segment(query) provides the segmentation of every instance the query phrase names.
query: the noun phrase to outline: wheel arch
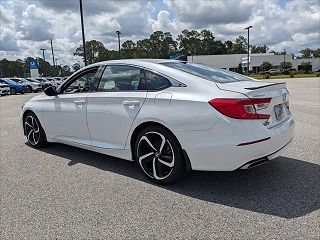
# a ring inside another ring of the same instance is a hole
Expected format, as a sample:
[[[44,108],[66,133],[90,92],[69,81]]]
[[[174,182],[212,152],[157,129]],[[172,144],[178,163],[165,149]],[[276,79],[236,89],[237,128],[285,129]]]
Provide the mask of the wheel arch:
[[[43,125],[39,117],[36,112],[30,109],[27,109],[23,112],[22,117],[22,122],[23,132],[25,136],[26,134],[24,124],[25,119],[28,113],[33,113],[36,117],[38,120],[40,124],[40,126],[43,130]]]
[[[146,122],[140,123],[133,131],[130,138],[130,145],[132,157],[133,160],[135,160],[135,143],[139,134],[144,128],[152,126],[157,126],[165,129],[170,133],[171,133],[178,143],[182,151],[184,158],[187,170],[190,171],[191,169],[191,165],[190,160],[187,154],[187,153],[182,147],[179,140],[178,139],[174,133],[169,128],[162,124],[158,122],[152,121],[148,121]]]

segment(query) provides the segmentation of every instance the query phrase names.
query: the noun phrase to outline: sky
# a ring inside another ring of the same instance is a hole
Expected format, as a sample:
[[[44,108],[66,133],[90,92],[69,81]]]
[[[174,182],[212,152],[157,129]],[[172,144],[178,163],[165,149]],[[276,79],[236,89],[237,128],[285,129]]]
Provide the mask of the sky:
[[[266,45],[272,50],[281,51],[285,48],[288,53],[298,54],[301,48],[320,48],[320,0],[169,0],[83,0],[84,19],[86,40],[94,39],[103,42],[108,49],[118,49],[116,31],[121,30],[121,42],[130,39],[134,41],[148,37],[153,32],[158,30],[172,32],[174,39],[184,29],[194,30],[210,29],[218,40],[234,40],[238,36],[247,34],[244,28],[250,25],[254,26],[250,32],[250,43],[257,45]],[[55,57],[59,59],[58,64],[66,64],[71,65],[81,59],[72,53],[82,43],[81,26],[78,0],[0,0],[0,59],[5,58],[12,60],[29,57],[42,57],[41,47],[46,49],[46,60],[52,59],[49,40],[53,38],[53,44],[55,51]]]

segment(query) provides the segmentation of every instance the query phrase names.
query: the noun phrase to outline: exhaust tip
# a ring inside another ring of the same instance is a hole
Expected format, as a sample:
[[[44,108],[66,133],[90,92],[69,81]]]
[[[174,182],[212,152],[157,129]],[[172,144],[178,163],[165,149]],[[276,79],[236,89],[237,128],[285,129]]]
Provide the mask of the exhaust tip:
[[[251,161],[245,164],[241,167],[239,168],[242,169],[248,169],[256,167],[265,163],[269,161],[267,158],[262,158],[264,159],[259,159]]]

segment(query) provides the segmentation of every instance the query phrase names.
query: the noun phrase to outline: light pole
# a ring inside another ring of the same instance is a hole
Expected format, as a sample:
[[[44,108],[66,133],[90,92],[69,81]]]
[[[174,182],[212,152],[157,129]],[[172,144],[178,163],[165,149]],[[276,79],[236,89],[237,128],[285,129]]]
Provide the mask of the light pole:
[[[55,66],[55,62],[54,53],[52,41],[52,39],[50,39],[51,46],[52,56],[53,66]]]
[[[118,45],[119,59],[120,57],[120,36],[121,32],[120,31],[116,31],[116,33],[118,36]]]
[[[286,49],[284,49],[284,64],[285,62]]]
[[[82,4],[82,0],[79,0],[80,6],[81,23],[82,33],[83,48],[84,54],[84,61],[86,67],[87,65],[86,50],[85,43],[85,39],[84,26],[83,15]]]
[[[244,29],[247,29],[248,33],[248,38],[247,45],[248,43],[247,48],[247,75],[249,75],[249,64],[250,66],[249,60],[250,56],[250,52],[249,49],[250,51],[249,36],[249,32],[250,28],[254,27],[253,26],[249,26]]]
[[[43,59],[45,62],[45,50],[47,50],[43,48],[39,49],[42,51]]]

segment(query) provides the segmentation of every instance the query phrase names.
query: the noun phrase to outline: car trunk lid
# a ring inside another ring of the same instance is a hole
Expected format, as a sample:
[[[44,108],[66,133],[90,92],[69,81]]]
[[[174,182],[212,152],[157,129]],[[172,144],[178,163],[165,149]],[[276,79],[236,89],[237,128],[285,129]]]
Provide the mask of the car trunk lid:
[[[217,86],[222,90],[236,92],[241,93],[245,95],[251,99],[262,99],[271,98],[270,102],[267,107],[264,106],[260,108],[255,105],[257,114],[265,114],[270,115],[270,118],[266,120],[261,120],[266,127],[270,128],[275,126],[286,120],[290,114],[289,105],[289,93],[284,82],[278,83],[264,82],[266,81],[251,80],[253,81],[242,81],[226,83],[217,83]]]

